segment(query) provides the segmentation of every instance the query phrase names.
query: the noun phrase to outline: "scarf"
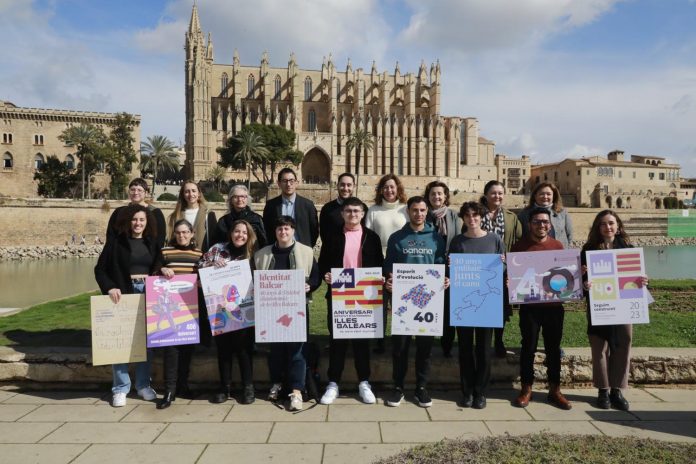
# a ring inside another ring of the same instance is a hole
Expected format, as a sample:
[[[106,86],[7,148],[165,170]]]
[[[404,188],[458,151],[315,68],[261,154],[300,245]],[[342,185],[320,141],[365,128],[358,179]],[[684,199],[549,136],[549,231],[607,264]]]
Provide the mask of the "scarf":
[[[433,209],[432,213],[435,220],[435,224],[434,224],[437,229],[439,234],[444,237],[447,237],[448,233],[448,229],[447,225],[446,216],[449,208],[446,206],[437,209]]]
[[[495,215],[491,220],[489,213],[490,212],[486,207],[485,213],[482,219],[481,228],[488,232],[492,232],[496,234],[503,240],[504,238],[504,225],[505,227],[504,219],[503,208],[499,207]]]

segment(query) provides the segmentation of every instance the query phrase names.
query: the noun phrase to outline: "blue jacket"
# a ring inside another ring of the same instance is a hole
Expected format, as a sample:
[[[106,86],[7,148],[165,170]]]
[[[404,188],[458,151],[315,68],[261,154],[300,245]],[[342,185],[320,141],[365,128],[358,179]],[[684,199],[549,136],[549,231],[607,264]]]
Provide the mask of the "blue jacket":
[[[389,238],[387,246],[386,256],[383,268],[385,276],[392,272],[393,263],[412,264],[445,264],[446,245],[444,240],[438,233],[432,224],[426,222],[423,230],[417,232],[412,229],[410,223],[406,223],[403,228],[392,234]]]

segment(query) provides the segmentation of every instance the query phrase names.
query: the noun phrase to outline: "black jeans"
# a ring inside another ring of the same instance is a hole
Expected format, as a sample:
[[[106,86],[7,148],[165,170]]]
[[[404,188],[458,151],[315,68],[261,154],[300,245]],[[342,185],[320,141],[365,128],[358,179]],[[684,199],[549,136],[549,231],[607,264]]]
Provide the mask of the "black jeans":
[[[229,388],[231,384],[233,358],[236,358],[239,365],[241,381],[244,386],[253,384],[253,356],[254,328],[250,327],[241,330],[225,333],[214,337],[217,348],[217,355],[220,383],[222,388]]]
[[[396,335],[392,335],[391,339],[392,343],[393,369],[393,381],[396,388],[404,388],[404,381],[408,368],[408,358],[410,345],[412,336]],[[431,362],[431,351],[434,340],[434,336],[416,336],[416,359],[415,363],[416,375],[416,387],[424,387],[427,385]]]
[[[451,352],[453,345],[454,340],[457,333],[456,327],[450,325],[450,292],[449,288],[445,290],[444,316],[443,327],[443,334],[440,340],[443,353],[447,354]]]
[[[460,379],[462,391],[467,394],[473,393],[475,395],[485,395],[490,381],[491,373],[491,344],[493,329],[489,328],[455,327],[459,341],[459,357]]]
[[[340,383],[345,364],[345,359],[349,343],[353,349],[354,365],[360,382],[369,380],[370,374],[370,339],[333,339],[332,309],[332,301],[330,295],[326,298],[327,304],[327,323],[330,336],[328,379],[331,382]]]
[[[551,303],[543,305],[522,305],[519,314],[519,325],[522,338],[520,360],[520,377],[523,384],[532,385],[534,380],[534,359],[539,337],[540,329],[542,332],[546,360],[548,383],[560,384],[561,357],[560,348],[563,330],[564,312],[563,305]]]
[[[195,348],[195,343],[188,345],[181,345],[164,347],[163,365],[166,391],[170,393],[175,393],[178,386],[183,386],[187,384],[189,376],[191,359]]]

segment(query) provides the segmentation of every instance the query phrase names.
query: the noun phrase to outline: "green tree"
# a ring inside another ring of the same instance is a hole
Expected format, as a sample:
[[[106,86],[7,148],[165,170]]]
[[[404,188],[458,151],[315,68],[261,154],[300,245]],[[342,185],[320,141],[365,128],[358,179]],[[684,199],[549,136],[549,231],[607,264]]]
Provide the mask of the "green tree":
[[[66,129],[57,137],[67,145],[76,147],[77,151],[76,154],[80,162],[80,168],[82,179],[82,198],[85,199],[85,179],[87,182],[87,197],[91,197],[91,177],[99,168],[104,156],[104,145],[106,141],[106,137],[103,131],[93,124],[81,124]]]
[[[152,194],[154,197],[157,175],[169,171],[174,172],[179,169],[179,157],[176,151],[176,145],[166,137],[161,135],[149,136],[147,142],[141,142],[141,153],[140,168],[142,172],[152,173],[153,177],[153,185]]]
[[[355,172],[356,178],[355,193],[357,197],[359,185],[360,169],[360,162],[364,151],[369,152],[373,149],[374,141],[372,134],[361,128],[358,128],[347,137],[346,147],[348,151],[348,156],[350,156],[350,152],[354,149],[356,149],[356,155]]]
[[[50,155],[37,171],[34,174],[34,178],[38,183],[38,195],[49,198],[66,198],[74,194],[74,192],[79,182],[78,174],[65,163],[60,161],[55,155]]]
[[[123,198],[133,165],[137,160],[137,152],[134,146],[135,140],[133,132],[137,122],[134,116],[128,113],[123,112],[117,114],[115,119],[110,125],[111,131],[108,138],[108,154],[106,158],[106,169],[111,178],[110,189],[112,198]]]
[[[255,123],[244,126],[237,135],[228,139],[225,146],[217,149],[221,157],[219,165],[236,169],[247,168],[249,183],[252,175],[268,188],[274,180],[276,168],[281,164],[290,163],[297,166],[301,162],[303,153],[295,149],[295,133],[278,125],[263,125]]]

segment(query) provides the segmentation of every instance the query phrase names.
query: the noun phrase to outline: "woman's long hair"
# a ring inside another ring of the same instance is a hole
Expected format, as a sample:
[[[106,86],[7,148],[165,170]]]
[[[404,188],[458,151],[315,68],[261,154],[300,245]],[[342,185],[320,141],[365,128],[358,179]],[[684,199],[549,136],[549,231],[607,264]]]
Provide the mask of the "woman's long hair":
[[[403,185],[398,177],[391,173],[383,176],[379,181],[376,187],[375,192],[375,196],[374,203],[377,205],[381,205],[384,199],[382,194],[382,190],[384,186],[389,180],[393,180],[396,184],[397,188],[397,201],[400,203],[406,203],[407,199]]]
[[[603,218],[609,215],[613,216],[616,220],[617,224],[617,230],[615,240],[619,239],[625,245],[630,245],[630,240],[628,235],[625,231],[624,224],[618,215],[612,210],[607,209],[598,213],[594,220],[588,235],[587,241],[583,247],[583,250],[595,250],[600,249],[604,242],[600,232],[600,224]]]
[[[184,218],[184,211],[188,205],[184,197],[184,189],[187,184],[192,184],[197,187],[199,194],[198,201],[197,199],[198,207],[202,210],[207,210],[207,203],[197,183],[191,180],[186,180],[181,184],[177,201],[173,213],[169,217],[169,228],[173,231],[175,223],[179,220]]]
[[[251,258],[256,250],[257,242],[257,238],[252,226],[251,226],[249,222],[239,219],[241,220],[235,220],[231,225],[229,229],[228,241],[231,247],[233,247],[232,240],[233,233],[236,226],[241,224],[245,226],[247,231],[247,242],[245,248],[245,252],[242,257],[246,259]]]
[[[546,187],[550,188],[553,193],[552,205],[551,207],[555,213],[559,213],[563,208],[561,196],[559,189],[553,183],[549,182],[542,182],[534,187],[531,193],[528,206],[529,208],[533,208],[536,203],[535,198],[538,191]]]
[[[146,216],[146,226],[143,232],[143,236],[152,239],[156,239],[157,235],[157,226],[154,217],[148,208],[144,206],[136,204],[129,204],[119,211],[116,222],[116,229],[119,234],[123,234],[130,237],[131,233],[131,221],[137,212],[144,212]]]

